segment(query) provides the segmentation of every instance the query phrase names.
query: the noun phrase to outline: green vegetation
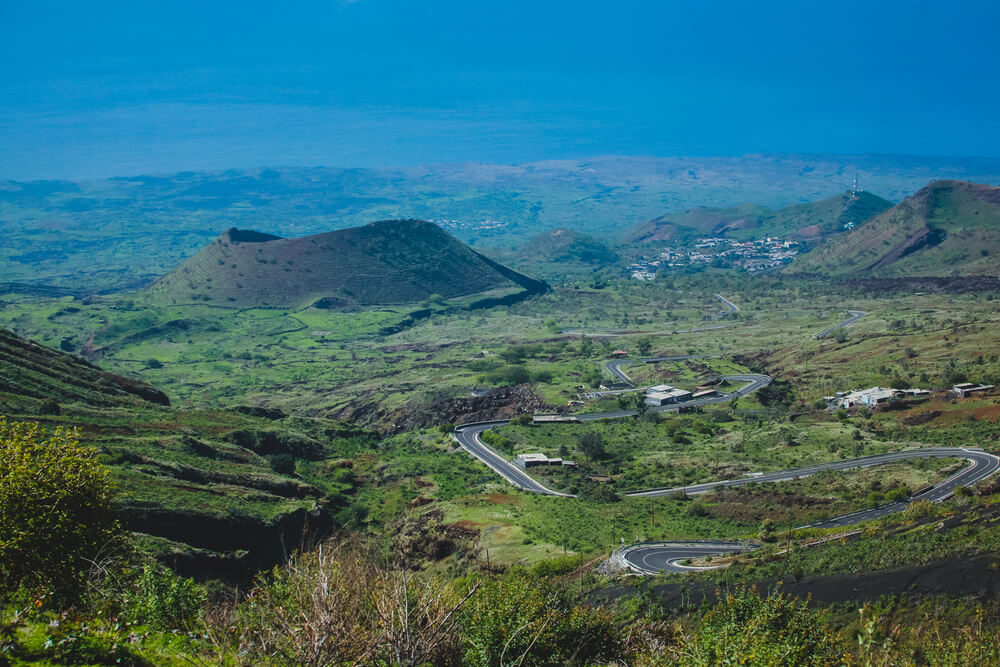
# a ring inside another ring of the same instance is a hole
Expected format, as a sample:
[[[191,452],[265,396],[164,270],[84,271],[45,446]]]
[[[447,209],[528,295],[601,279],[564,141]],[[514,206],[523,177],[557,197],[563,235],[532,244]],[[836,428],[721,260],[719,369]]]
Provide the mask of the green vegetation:
[[[853,281],[736,276],[711,269],[641,284],[607,275],[586,277],[517,303],[480,309],[438,292],[404,307],[217,307],[205,302],[158,306],[133,293],[86,299],[3,295],[0,340],[0,409],[10,424],[39,421],[38,442],[74,425],[86,460],[104,465],[117,488],[116,517],[124,528],[121,554],[71,569],[81,582],[74,607],[58,602],[53,577],[39,577],[0,604],[0,655],[22,663],[249,664],[355,661],[389,664],[715,664],[738,660],[773,665],[779,652],[795,664],[997,663],[989,641],[996,605],[906,595],[866,607],[843,592],[850,613],[821,600],[809,608],[797,599],[812,590],[850,591],[853,577],[889,589],[895,570],[968,560],[987,571],[998,544],[995,485],[988,481],[939,506],[918,502],[901,514],[850,530],[794,527],[900,498],[957,471],[956,460],[925,460],[676,497],[632,498],[626,492],[649,487],[680,486],[936,443],[990,448],[1000,434],[1000,404],[995,393],[959,399],[946,392],[957,381],[998,383],[996,291],[965,290],[956,282]],[[532,413],[619,410],[618,398],[589,395],[609,376],[601,369],[618,349],[629,357],[695,355],[696,359],[622,366],[637,386],[665,383],[692,390],[730,374],[764,371],[776,379],[764,392],[689,412],[577,423],[533,423]],[[763,545],[723,569],[632,584],[594,570],[622,540],[746,539]],[[531,469],[545,484],[580,496],[570,499],[522,493],[455,446],[453,424],[498,417],[512,421],[482,438],[507,457],[535,451],[571,459],[579,466]],[[881,410],[828,411],[822,396],[872,385],[928,388],[929,398],[897,400]],[[847,306],[869,312],[842,336],[816,339],[815,334],[843,319]],[[734,300],[740,311],[721,318],[717,293]],[[795,591],[773,594],[778,579]]]
[[[399,220],[374,223],[360,227],[292,239],[232,229],[142,292],[140,297],[154,304],[178,304],[205,303],[220,307],[301,307],[314,303],[320,309],[351,310],[361,306],[408,303],[486,293],[492,290],[545,291],[545,284],[512,271],[476,253],[434,224],[413,220]]]
[[[116,532],[112,484],[106,469],[98,464],[93,450],[81,448],[70,432],[60,429],[47,436],[37,424],[11,423],[0,416],[0,595],[22,588],[42,587],[61,599],[72,599],[80,594],[84,585],[82,574],[102,550],[109,548]]]
[[[556,229],[530,239],[510,251],[490,250],[488,254],[496,260],[532,275],[537,275],[547,279],[559,279],[588,277],[601,269],[609,269],[616,273],[622,260],[621,256],[606,243],[589,235],[570,229]]]

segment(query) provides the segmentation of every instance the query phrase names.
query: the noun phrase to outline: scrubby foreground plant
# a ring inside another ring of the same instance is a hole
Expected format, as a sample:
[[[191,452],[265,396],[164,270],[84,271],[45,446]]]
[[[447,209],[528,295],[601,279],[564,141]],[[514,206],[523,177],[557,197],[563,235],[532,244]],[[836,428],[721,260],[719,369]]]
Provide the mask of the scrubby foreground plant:
[[[206,617],[210,636],[222,655],[236,655],[241,664],[306,665],[371,664],[413,665],[461,665],[462,646],[457,615],[467,599],[477,591],[475,585],[463,595],[447,584],[416,578],[412,573],[381,568],[358,551],[330,541],[315,551],[296,557],[287,567],[277,568],[257,579],[257,584],[242,602],[214,607]]]
[[[34,587],[70,601],[81,593],[90,564],[117,533],[113,499],[114,488],[107,469],[97,463],[94,451],[80,446],[73,433],[61,428],[48,435],[37,423],[10,423],[0,416],[0,593],[9,593],[18,588]]]

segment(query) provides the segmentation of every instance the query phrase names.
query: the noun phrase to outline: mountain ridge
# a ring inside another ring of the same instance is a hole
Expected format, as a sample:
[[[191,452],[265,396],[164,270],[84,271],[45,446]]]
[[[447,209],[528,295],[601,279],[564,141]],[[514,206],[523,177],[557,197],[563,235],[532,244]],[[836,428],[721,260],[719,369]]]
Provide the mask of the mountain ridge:
[[[622,238],[623,242],[632,244],[639,243],[689,240],[698,236],[721,236],[744,240],[766,236],[779,236],[802,240],[822,238],[842,231],[846,225],[860,226],[879,213],[890,208],[892,203],[867,191],[849,191],[817,201],[792,205],[774,210],[752,203],[746,203],[727,208],[698,207],[676,214],[668,214],[638,224],[626,231]]]
[[[892,208],[878,215],[865,225],[833,239],[796,259],[786,271],[790,273],[818,273],[837,276],[857,273],[880,277],[984,275],[1000,275],[996,257],[1000,250],[1000,187],[954,180],[938,180],[930,183]]]

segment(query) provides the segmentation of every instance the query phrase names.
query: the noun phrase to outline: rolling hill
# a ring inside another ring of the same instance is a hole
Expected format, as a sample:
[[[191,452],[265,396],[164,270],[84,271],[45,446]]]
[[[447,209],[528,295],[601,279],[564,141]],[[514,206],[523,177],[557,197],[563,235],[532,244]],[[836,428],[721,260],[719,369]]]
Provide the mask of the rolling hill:
[[[126,406],[146,403],[169,406],[169,399],[164,393],[145,383],[109,373],[77,357],[44,347],[19,337],[8,331],[0,329],[0,410],[9,411],[23,409],[51,409],[51,401],[80,403],[94,407]]]
[[[548,278],[558,278],[589,273],[620,262],[621,258],[611,247],[602,241],[576,230],[564,229],[556,229],[534,237],[527,242],[511,250],[499,250],[490,253],[496,260],[532,274]]]
[[[449,298],[500,290],[518,290],[530,293],[546,290],[545,283],[525,276],[480,255],[433,223],[411,220],[373,222],[368,225],[292,239],[233,228],[145,290],[145,294],[153,303],[172,304],[199,302],[231,307],[301,307],[322,299],[341,306],[364,306],[418,302],[434,295]]]
[[[754,204],[745,204],[729,208],[712,208],[700,207],[678,214],[668,214],[632,227],[623,237],[624,243],[674,242],[709,236],[747,239],[767,236],[786,237],[802,240],[816,239],[839,232],[850,222],[859,227],[876,215],[890,208],[892,203],[868,192],[863,191],[856,193],[849,191],[818,201],[770,210]]]
[[[353,484],[277,471],[271,461],[276,455],[307,464],[343,456],[366,448],[371,435],[351,424],[329,420],[289,417],[278,411],[242,406],[229,410],[181,410],[170,407],[167,396],[148,384],[108,373],[84,360],[35,343],[0,328],[0,414],[16,421],[38,421],[47,429],[63,426],[75,427],[80,443],[98,449],[101,461],[110,468],[118,490],[121,523],[137,535],[139,544],[157,558],[187,574],[242,582],[258,569],[284,561],[289,547],[299,544],[304,532],[323,536],[333,530],[337,511],[347,504]]]
[[[1000,250],[1000,187],[944,179],[931,183],[896,206],[884,212],[863,226],[832,239],[808,253],[800,256],[786,271],[793,273],[816,273],[836,276],[862,274],[880,277],[980,275],[1000,276],[1000,263],[996,260]]]

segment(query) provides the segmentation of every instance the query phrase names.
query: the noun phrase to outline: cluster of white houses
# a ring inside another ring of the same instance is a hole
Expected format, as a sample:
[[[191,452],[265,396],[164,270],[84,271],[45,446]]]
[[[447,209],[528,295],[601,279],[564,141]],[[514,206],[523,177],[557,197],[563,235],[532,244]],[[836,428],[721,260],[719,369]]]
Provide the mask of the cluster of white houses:
[[[832,409],[841,408],[848,409],[858,406],[873,408],[886,404],[894,400],[898,400],[908,397],[919,397],[930,396],[930,390],[912,388],[908,389],[896,389],[875,386],[867,389],[844,392],[837,392],[832,396],[822,397]]]
[[[931,390],[917,388],[903,389],[888,388],[875,386],[867,389],[844,392],[837,392],[832,396],[824,396],[823,400],[827,402],[830,409],[836,409],[841,408],[848,409],[860,406],[874,408],[885,405],[893,401],[908,398],[925,398],[931,395]],[[961,398],[989,391],[995,387],[991,385],[979,385],[972,383],[963,383],[952,386],[952,393]]]

